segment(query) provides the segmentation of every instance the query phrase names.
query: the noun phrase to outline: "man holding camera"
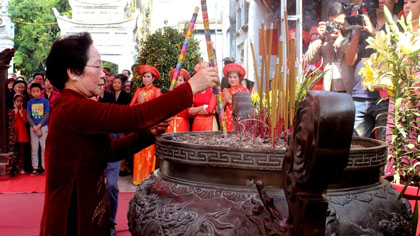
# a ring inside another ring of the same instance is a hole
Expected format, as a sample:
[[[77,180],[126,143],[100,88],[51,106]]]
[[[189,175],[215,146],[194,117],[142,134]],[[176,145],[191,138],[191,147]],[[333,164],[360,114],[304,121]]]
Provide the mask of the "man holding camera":
[[[386,91],[383,91],[380,95],[379,91],[371,91],[361,88],[362,80],[359,74],[359,70],[363,67],[364,58],[368,58],[373,53],[372,49],[366,49],[367,44],[366,39],[371,36],[374,37],[377,30],[383,29],[386,22],[386,19],[384,13],[384,5],[392,12],[395,4],[399,0],[379,0],[377,4],[373,4],[376,15],[377,22],[375,26],[367,14],[360,14],[363,19],[363,24],[359,28],[354,30],[350,44],[346,53],[346,62],[351,66],[356,65],[355,74],[355,81],[352,95],[355,106],[355,115],[354,134],[362,137],[375,138],[374,132],[375,126],[377,129],[377,138],[381,140],[385,140],[387,118],[385,112],[387,112],[389,103]],[[381,96],[384,93],[385,99],[381,100]]]
[[[322,59],[325,72],[323,82],[323,89],[327,91],[344,92],[351,94],[353,89],[354,79],[354,68],[346,63],[345,53],[349,44],[348,34],[344,27],[344,20],[346,16],[342,4],[338,2],[335,2],[331,4],[328,14],[329,18],[329,22],[319,22],[318,31],[320,37],[312,42],[309,47],[307,52],[305,54],[305,61],[309,64],[314,64]]]

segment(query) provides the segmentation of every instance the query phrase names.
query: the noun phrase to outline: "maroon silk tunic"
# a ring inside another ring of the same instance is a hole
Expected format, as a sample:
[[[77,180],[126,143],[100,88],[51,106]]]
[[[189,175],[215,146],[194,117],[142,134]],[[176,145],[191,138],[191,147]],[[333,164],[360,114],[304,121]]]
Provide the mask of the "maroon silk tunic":
[[[73,189],[77,190],[77,211],[78,235],[109,235],[110,222],[109,203],[104,180],[104,171],[109,161],[117,161],[116,157],[132,155],[150,144],[154,143],[154,136],[145,131],[149,127],[184,110],[192,104],[193,97],[190,84],[186,83],[160,97],[141,105],[129,106],[105,103],[100,103],[84,97],[75,91],[64,89],[55,105],[54,111],[50,114],[49,125],[49,132],[46,143],[45,163],[46,167],[46,189],[40,235],[49,235],[66,236],[68,215]],[[134,132],[116,141],[110,138],[109,133],[126,133]]]

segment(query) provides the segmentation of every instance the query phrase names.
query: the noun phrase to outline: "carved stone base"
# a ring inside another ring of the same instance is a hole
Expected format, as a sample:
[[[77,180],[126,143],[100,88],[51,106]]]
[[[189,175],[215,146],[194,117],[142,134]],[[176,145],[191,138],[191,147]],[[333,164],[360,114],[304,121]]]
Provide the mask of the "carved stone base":
[[[138,188],[130,204],[128,215],[130,232],[134,235],[146,235],[150,236],[157,235],[221,235],[225,236],[246,235],[266,235],[265,232],[269,231],[276,235],[287,235],[286,220],[288,212],[286,202],[280,189],[267,190],[274,199],[278,212],[285,213],[281,216],[284,222],[273,221],[263,207],[257,191],[253,185],[247,189],[224,186],[206,186],[201,183],[187,182],[179,183],[175,180],[160,176],[158,169],[144,181]]]
[[[397,236],[411,235],[411,222],[412,215],[410,205],[406,199],[397,200],[399,193],[391,186],[389,182],[382,179],[379,183],[369,186],[365,186],[353,188],[329,190],[327,196],[329,204],[328,206],[326,228],[326,235],[378,235]]]

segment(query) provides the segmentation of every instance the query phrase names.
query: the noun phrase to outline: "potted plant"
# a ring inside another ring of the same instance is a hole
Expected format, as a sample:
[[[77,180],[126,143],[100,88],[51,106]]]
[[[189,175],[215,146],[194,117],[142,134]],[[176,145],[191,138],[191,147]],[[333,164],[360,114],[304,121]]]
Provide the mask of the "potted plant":
[[[420,172],[420,59],[420,31],[419,27],[414,28],[411,13],[407,16],[407,20],[403,17],[396,24],[393,20],[390,12],[385,8],[385,14],[387,18],[386,30],[377,32],[375,37],[371,37],[367,40],[369,44],[368,48],[372,48],[375,52],[364,63],[364,67],[360,73],[363,79],[362,85],[369,90],[387,90],[389,95],[390,103],[390,107],[388,115],[388,127],[390,134],[387,138],[389,146],[388,162],[392,164],[393,170],[393,184],[395,188],[411,202],[414,214],[413,219],[417,220],[417,201],[419,193]]]

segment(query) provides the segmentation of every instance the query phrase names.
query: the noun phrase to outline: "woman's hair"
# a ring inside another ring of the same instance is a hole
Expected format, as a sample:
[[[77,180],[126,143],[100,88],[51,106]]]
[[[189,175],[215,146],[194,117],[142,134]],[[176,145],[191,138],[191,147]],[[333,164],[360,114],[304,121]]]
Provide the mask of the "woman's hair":
[[[114,76],[114,81],[116,79],[120,79],[123,85],[124,85],[124,83],[128,80],[127,76],[126,76],[122,74],[118,74]]]
[[[14,91],[16,85],[22,83],[23,84],[25,89],[27,88],[27,83],[23,80],[16,80],[13,84],[12,88],[13,88]]]
[[[228,73],[228,76],[233,73],[236,73],[239,79],[239,81],[240,83],[243,79],[240,73],[236,71],[232,71]]]
[[[46,76],[50,81],[53,86],[60,90],[64,88],[64,86],[68,79],[67,70],[68,68],[74,73],[78,75],[82,74],[88,60],[88,51],[93,42],[91,37],[89,33],[83,32],[84,33],[79,33],[65,36],[58,38],[53,44],[50,51],[46,61]]]

